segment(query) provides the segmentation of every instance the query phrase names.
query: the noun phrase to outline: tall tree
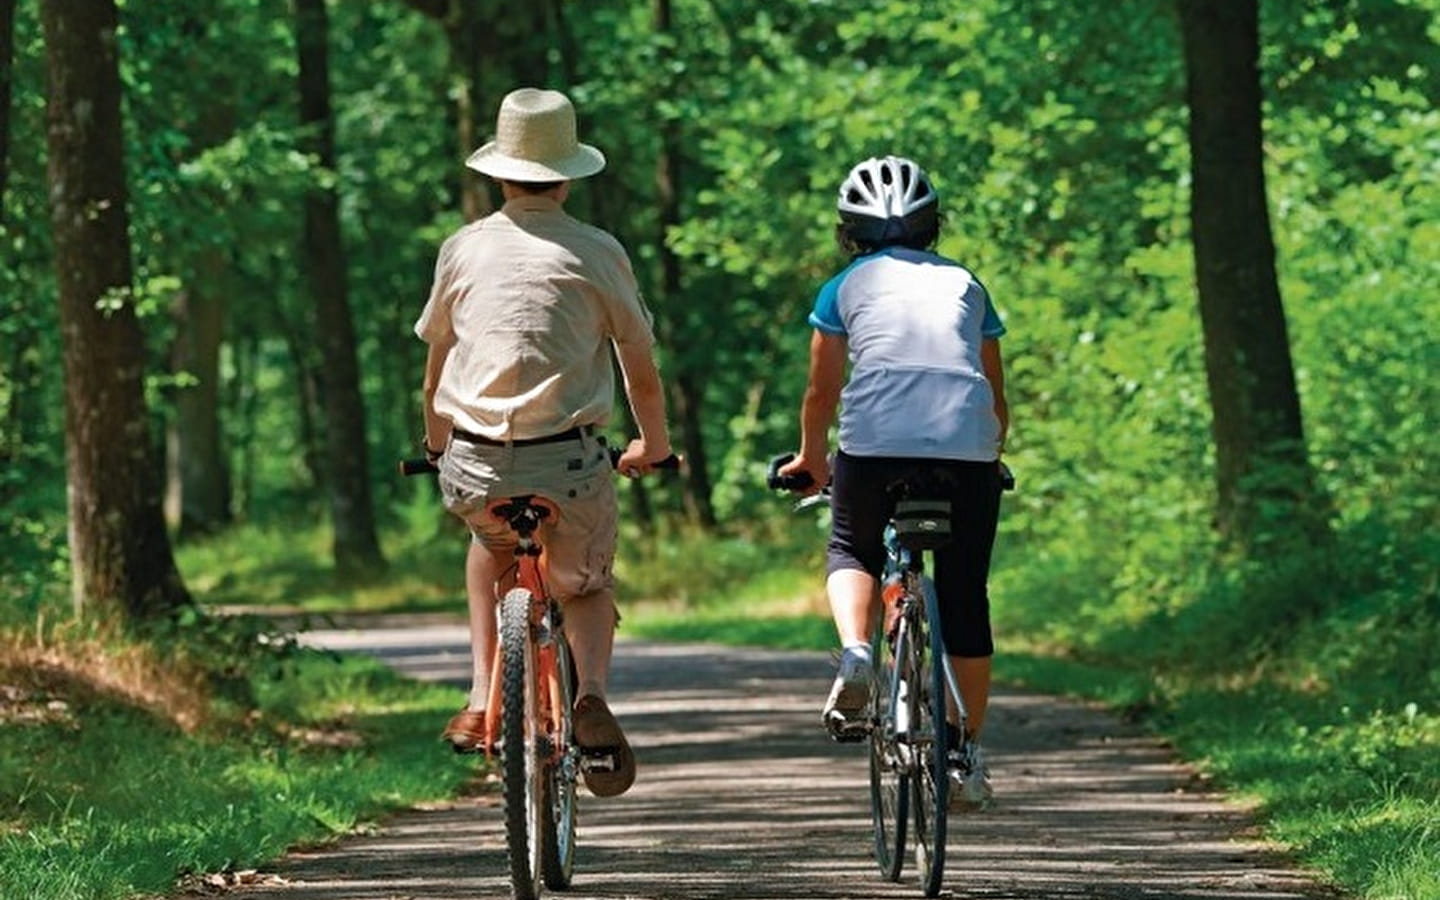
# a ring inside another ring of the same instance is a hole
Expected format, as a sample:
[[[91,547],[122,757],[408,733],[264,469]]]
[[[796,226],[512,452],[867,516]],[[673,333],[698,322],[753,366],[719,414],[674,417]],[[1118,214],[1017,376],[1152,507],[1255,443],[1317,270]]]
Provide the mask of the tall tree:
[[[703,385],[682,353],[676,353],[677,371],[668,379],[671,406],[677,420],[687,464],[686,504],[691,516],[708,529],[718,524],[711,501],[711,486],[708,462],[702,430]],[[659,207],[657,245],[659,249],[661,299],[673,308],[679,305],[683,290],[683,276],[680,258],[671,247],[668,238],[670,229],[680,224],[680,203],[679,194],[681,160],[679,127],[676,116],[663,117],[660,132],[660,144],[656,168],[656,184]],[[673,81],[674,30],[671,0],[652,0],[652,18],[660,49],[662,80]],[[663,326],[667,345],[683,349],[674,329]],[[671,95],[675,85],[662,83],[663,95]]]
[[[187,377],[174,394],[174,406],[167,433],[166,517],[181,539],[217,531],[232,522],[230,472],[222,434],[220,361],[231,288],[229,248],[217,239],[190,240],[185,288],[177,293],[170,312],[175,334],[170,349],[172,371]],[[214,29],[202,11],[180,8],[165,11],[175,18],[165,23],[179,39],[171,41],[173,69],[192,90],[201,90],[216,98],[211,102],[195,105],[186,119],[171,114],[166,124],[184,133],[194,158],[232,138],[239,120],[237,78],[251,75],[238,64],[218,66],[214,63],[220,39],[233,43],[233,22],[224,30]]]
[[[544,87],[546,80],[546,54],[540,44],[548,38],[553,11],[545,4],[489,5],[473,0],[405,0],[406,4],[438,22],[445,33],[452,84],[457,143],[461,160],[482,144],[492,106],[487,98],[501,96],[517,84]],[[474,221],[494,209],[484,181],[475,173],[463,168],[460,174],[460,201],[465,221]],[[512,32],[502,32],[502,26],[509,26]]]
[[[188,376],[187,384],[176,393],[174,414],[167,432],[167,519],[178,527],[180,537],[210,533],[231,522],[231,484],[221,434],[220,403],[220,356],[227,305],[220,271],[225,264],[217,249],[208,248],[200,253],[195,280],[177,295],[171,313],[176,332],[171,348],[171,370]]]
[[[0,228],[4,227],[4,197],[8,180],[8,171],[10,128],[10,115],[13,79],[13,47],[16,0],[0,0]]]
[[[1315,526],[1314,497],[1285,317],[1277,279],[1262,157],[1262,98],[1259,69],[1258,0],[1178,0],[1186,66],[1192,182],[1191,225],[1215,441],[1218,524],[1225,538],[1248,546],[1286,522]]]
[[[67,0],[45,0],[41,6],[48,74],[47,132],[49,185],[63,348],[69,502],[69,533],[75,606],[111,620],[131,622],[165,615],[190,601],[175,565],[161,510],[159,452],[152,437],[144,393],[145,344],[132,293],[132,264],[122,142],[121,93],[117,44],[118,13],[113,0],[74,3]]]
[[[406,0],[408,5],[440,23],[445,33],[453,82],[452,89],[457,142],[462,160],[479,145],[478,109],[483,100],[482,62],[496,50],[492,31],[485,27],[478,3],[461,0]],[[461,170],[459,189],[462,211],[466,221],[472,221],[491,212],[493,207],[483,182],[472,172]]]
[[[334,538],[333,552],[337,569],[352,574],[385,566],[377,538],[370,486],[364,408],[360,391],[354,328],[349,304],[337,192],[333,184],[316,183],[306,192],[303,263],[315,314],[315,335],[320,353],[320,398],[328,451],[324,455]],[[334,124],[331,109],[328,58],[328,23],[325,0],[295,0],[301,117],[307,151],[327,173],[335,169]]]

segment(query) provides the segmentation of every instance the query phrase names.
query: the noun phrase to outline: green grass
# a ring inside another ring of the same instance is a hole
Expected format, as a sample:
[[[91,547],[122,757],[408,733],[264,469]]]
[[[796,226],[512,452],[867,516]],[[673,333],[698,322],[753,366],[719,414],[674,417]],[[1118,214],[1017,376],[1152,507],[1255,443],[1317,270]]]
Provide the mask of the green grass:
[[[112,696],[58,683],[31,694],[39,709],[63,697],[69,708],[35,720],[0,723],[0,896],[38,900],[117,900],[138,894],[168,892],[182,875],[255,867],[280,855],[287,847],[329,839],[391,809],[451,795],[472,775],[470,765],[439,751],[431,736],[455,704],[454,691],[406,682],[372,661],[305,652],[289,661],[285,679],[256,679],[254,712],[232,709],[189,734],[157,714]]]
[[[1002,650],[996,672],[1037,689],[1087,696],[1136,713],[1227,790],[1254,800],[1267,836],[1293,849],[1297,857],[1358,896],[1375,900],[1418,900],[1440,896],[1440,670],[1433,665],[1440,632],[1434,562],[1440,555],[1435,534],[1395,533],[1363,523],[1339,530],[1329,548],[1298,548],[1256,566],[1186,564],[1196,551],[1173,542],[1161,550],[1169,561],[1148,560],[1141,571],[1180,573],[1143,582],[1124,570],[1109,581],[1101,568],[1076,564],[1086,553],[1013,559],[994,579]]]

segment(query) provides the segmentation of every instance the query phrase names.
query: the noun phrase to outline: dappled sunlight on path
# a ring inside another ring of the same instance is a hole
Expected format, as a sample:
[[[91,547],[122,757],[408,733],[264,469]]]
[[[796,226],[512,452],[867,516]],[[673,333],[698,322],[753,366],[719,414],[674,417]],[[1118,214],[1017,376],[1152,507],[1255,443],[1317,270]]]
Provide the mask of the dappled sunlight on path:
[[[830,743],[818,726],[818,711],[832,672],[827,655],[622,642],[617,649],[610,694],[639,759],[639,778],[630,793],[608,801],[582,795],[578,859],[570,898],[669,898],[673,900],[918,897],[911,866],[897,885],[881,881],[871,860],[867,776],[863,747]],[[948,895],[979,898],[1316,898],[1333,896],[1242,835],[1248,826],[1244,811],[1200,791],[1160,744],[1098,711],[1046,697],[1003,691],[996,699],[987,741],[999,804],[987,813],[952,820],[946,882]],[[441,898],[502,898],[509,895],[498,792],[489,792],[437,808],[399,814],[373,834],[356,836],[320,851],[293,854],[272,869],[286,881],[234,892],[280,900],[437,900]],[[309,641],[337,649],[377,653],[408,674],[462,685],[470,670],[463,626],[431,624],[418,629],[314,632]]]

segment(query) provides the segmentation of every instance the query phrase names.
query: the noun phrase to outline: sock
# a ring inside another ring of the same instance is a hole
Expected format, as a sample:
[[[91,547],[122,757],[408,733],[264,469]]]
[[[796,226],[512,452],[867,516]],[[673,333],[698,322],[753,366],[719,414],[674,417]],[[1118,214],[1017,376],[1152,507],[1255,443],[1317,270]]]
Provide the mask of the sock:
[[[871,647],[868,643],[859,642],[851,644],[846,644],[843,649],[844,653],[853,655],[867,663],[872,663],[872,654]]]
[[[467,708],[473,711],[479,712],[484,710],[489,698],[489,691],[487,687],[485,690],[475,689],[469,693],[467,704]]]

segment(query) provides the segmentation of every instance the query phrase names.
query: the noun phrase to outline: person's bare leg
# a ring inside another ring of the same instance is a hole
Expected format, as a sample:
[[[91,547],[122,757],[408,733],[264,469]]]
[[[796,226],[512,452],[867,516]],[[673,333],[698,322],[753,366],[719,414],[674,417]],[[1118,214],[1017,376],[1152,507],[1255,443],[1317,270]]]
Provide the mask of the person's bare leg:
[[[584,772],[585,784],[598,797],[609,797],[624,793],[634,782],[636,775],[635,757],[618,722],[609,710],[605,698],[617,619],[613,589],[603,589],[564,600],[565,632],[571,646],[578,685],[574,724],[575,742],[584,750],[613,749],[613,769],[588,768]]]
[[[821,713],[822,723],[836,739],[852,739],[854,726],[862,723],[859,717],[870,697],[872,665],[870,640],[878,604],[876,580],[864,571],[844,569],[831,573],[827,579],[827,593],[842,651],[836,676]]]
[[[833,618],[842,647],[860,644],[869,645],[877,608],[876,580],[863,570],[844,569],[833,572],[827,579],[827,593]]]
[[[592,694],[604,700],[608,681],[608,674],[613,651],[614,633],[617,619],[613,590],[603,589],[588,594],[572,597],[564,602],[565,631],[570,644],[578,682],[577,698]]]
[[[465,572],[472,660],[472,686],[467,707],[475,711],[484,710],[488,701],[494,656],[497,644],[496,606],[497,600],[495,583],[498,565],[495,555],[480,542],[471,541],[467,555]]]

